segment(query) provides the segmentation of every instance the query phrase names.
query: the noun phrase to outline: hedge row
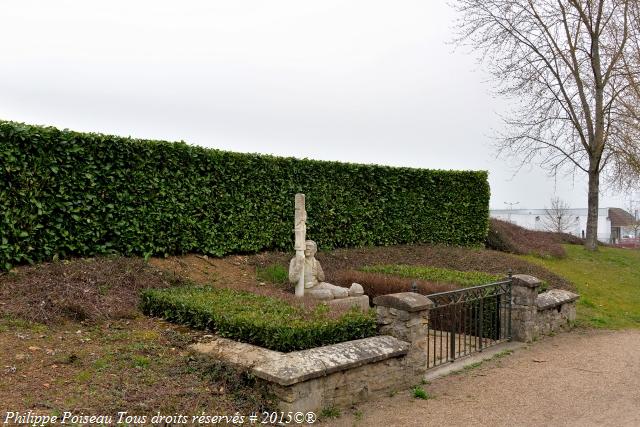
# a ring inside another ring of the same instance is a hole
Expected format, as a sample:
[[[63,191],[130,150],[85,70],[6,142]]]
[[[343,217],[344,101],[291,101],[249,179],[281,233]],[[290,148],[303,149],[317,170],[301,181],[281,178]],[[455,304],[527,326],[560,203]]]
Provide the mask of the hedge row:
[[[175,254],[195,251],[220,256],[230,253],[253,252],[268,249],[291,250],[293,243],[292,225],[295,192],[307,194],[308,234],[323,250],[339,247],[433,242],[460,245],[482,244],[487,234],[489,190],[486,171],[447,171],[388,167],[236,153],[160,141],[141,140],[0,121],[0,268],[9,268],[13,264],[46,260],[58,257],[116,252],[127,255]]]
[[[281,300],[246,292],[215,288],[177,287],[168,289],[151,289],[143,291],[141,301],[141,309],[146,314],[163,318],[169,321],[188,325],[195,328],[210,330],[221,336],[265,347],[273,350],[285,352],[305,349],[372,336],[376,334],[376,320],[373,311],[364,312],[354,309],[337,318],[328,317],[326,305],[319,305],[314,312],[304,313],[301,308],[294,307]]]

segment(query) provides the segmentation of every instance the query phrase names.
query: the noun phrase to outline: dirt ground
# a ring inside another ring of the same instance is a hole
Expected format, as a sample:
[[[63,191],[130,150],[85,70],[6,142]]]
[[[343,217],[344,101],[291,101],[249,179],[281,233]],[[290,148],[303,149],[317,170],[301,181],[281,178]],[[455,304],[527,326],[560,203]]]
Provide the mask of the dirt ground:
[[[614,331],[579,330],[548,338],[516,351],[512,355],[483,363],[478,367],[444,377],[422,386],[431,398],[427,400],[416,399],[407,391],[398,392],[395,396],[366,403],[343,413],[339,418],[326,420],[321,424],[335,426],[438,426],[442,425],[525,426],[561,425],[566,426],[640,426],[640,330]]]
[[[147,414],[153,411],[191,413],[209,412],[232,413],[238,410],[248,411],[263,407],[262,395],[254,386],[255,381],[212,362],[195,358],[187,351],[187,346],[208,334],[141,315],[138,308],[141,289],[180,286],[183,282],[170,268],[163,272],[139,258],[97,257],[19,267],[10,273],[0,274],[0,414],[9,411],[32,411],[39,414],[57,414],[67,410],[77,414],[115,414],[122,409],[134,414]],[[228,261],[217,260],[226,266],[224,270],[242,277],[249,273],[237,271],[232,259]],[[239,276],[220,278],[237,284]]]
[[[247,411],[256,410],[261,403],[250,381],[243,385],[244,377],[231,371],[222,370],[209,360],[194,358],[185,347],[198,339],[205,333],[178,326],[156,319],[140,317],[134,319],[110,321],[92,325],[70,322],[60,325],[31,324],[20,320],[0,319],[0,416],[9,411],[32,411],[39,414],[50,415],[70,411],[76,414],[98,414],[115,415],[119,410],[138,415],[160,412],[167,414],[174,412],[197,414],[204,410],[208,413],[232,413],[238,410]]]

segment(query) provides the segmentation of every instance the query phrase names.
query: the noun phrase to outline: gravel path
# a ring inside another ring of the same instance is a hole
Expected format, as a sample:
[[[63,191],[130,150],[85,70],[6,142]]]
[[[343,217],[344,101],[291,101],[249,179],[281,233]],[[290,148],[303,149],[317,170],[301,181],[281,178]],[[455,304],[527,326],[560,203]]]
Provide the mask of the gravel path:
[[[507,357],[486,362],[480,367],[438,379],[423,387],[434,397],[429,400],[414,399],[407,391],[398,392],[395,396],[366,403],[350,411],[344,411],[340,418],[325,421],[325,425],[348,426],[449,426],[453,425],[518,426],[640,426],[640,330],[606,331],[582,330],[551,337],[519,350]]]

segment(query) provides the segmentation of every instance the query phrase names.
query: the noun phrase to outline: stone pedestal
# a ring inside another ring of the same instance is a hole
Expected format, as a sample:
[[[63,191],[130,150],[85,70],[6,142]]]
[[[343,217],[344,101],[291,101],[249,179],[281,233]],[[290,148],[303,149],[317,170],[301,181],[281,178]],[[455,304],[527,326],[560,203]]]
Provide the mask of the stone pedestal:
[[[336,307],[345,308],[357,307],[362,310],[366,311],[370,308],[369,301],[369,297],[366,295],[361,295],[359,296],[352,296],[344,298],[336,299],[325,301],[328,305]]]

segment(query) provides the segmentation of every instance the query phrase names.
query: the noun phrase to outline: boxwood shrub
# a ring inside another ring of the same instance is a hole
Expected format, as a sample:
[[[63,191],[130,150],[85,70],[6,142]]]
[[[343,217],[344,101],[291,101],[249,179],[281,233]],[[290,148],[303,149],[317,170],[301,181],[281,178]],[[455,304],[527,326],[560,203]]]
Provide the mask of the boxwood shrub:
[[[129,255],[176,254],[196,252],[219,256],[231,253],[247,253],[270,249],[291,250],[293,243],[292,225],[295,192],[307,194],[308,235],[317,242],[321,250],[342,247],[415,243],[441,243],[459,245],[482,245],[485,239],[488,225],[489,188],[486,171],[447,171],[342,163],[229,152],[170,142],[142,140],[0,121],[0,270],[19,263],[41,261],[71,255],[85,256],[113,252]]]
[[[141,309],[145,314],[160,317],[172,322],[188,325],[195,328],[211,330],[221,336],[284,352],[299,350],[372,336],[376,334],[376,320],[373,311],[364,312],[354,309],[337,317],[329,315],[327,307],[322,304],[312,311],[305,311],[282,300],[252,293],[221,288],[187,286],[164,289],[149,289],[142,292]]]

